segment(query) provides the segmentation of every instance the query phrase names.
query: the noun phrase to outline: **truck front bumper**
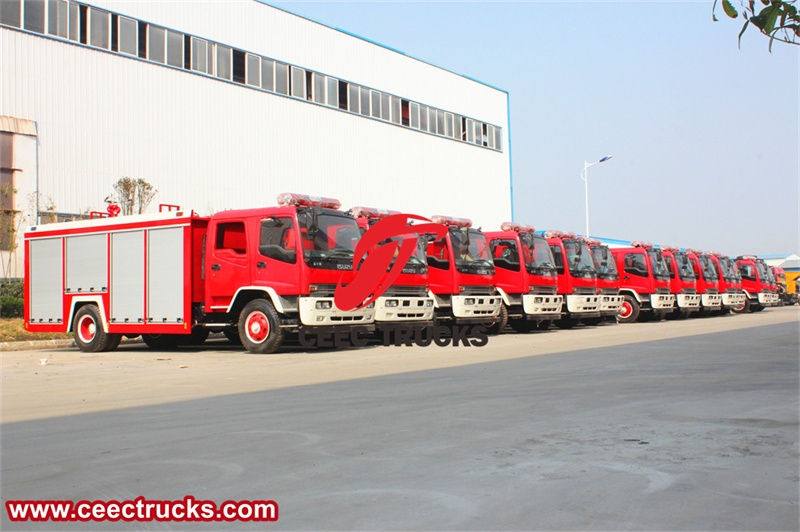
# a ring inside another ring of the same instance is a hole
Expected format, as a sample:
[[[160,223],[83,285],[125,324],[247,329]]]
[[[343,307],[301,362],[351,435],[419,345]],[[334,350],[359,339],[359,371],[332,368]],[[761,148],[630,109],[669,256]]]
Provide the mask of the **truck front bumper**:
[[[493,318],[499,315],[502,303],[502,299],[500,295],[475,295],[455,296],[451,296],[451,309],[454,317],[470,319],[475,318]]]
[[[594,295],[566,295],[567,310],[570,314],[591,313],[597,313],[600,309],[600,296]]]
[[[375,307],[373,303],[367,307],[353,311],[345,311],[338,309],[335,305],[332,297],[300,297],[298,301],[299,314],[301,324],[309,326],[363,325],[373,323],[375,319]]]
[[[525,294],[522,296],[523,310],[526,315],[536,316],[541,315],[560,315],[560,311],[563,303],[563,296],[559,295],[533,294]]]
[[[722,306],[722,295],[718,294],[702,294],[702,304],[703,308],[716,309],[720,309]]]
[[[650,294],[650,300],[651,308],[654,310],[665,310],[672,309],[675,303],[675,299],[676,299],[674,294]]]
[[[375,302],[375,322],[382,322],[429,321],[433,319],[434,311],[434,299],[429,297],[389,296],[381,296]]]
[[[702,300],[702,296],[698,294],[677,294],[676,302],[678,308],[683,309],[699,309]]]

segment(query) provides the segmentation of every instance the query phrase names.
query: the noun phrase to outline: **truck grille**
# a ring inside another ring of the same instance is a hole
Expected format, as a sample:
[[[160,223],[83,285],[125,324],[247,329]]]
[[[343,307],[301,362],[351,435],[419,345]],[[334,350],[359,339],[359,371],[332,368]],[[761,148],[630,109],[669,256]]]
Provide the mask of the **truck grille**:
[[[594,288],[578,288],[574,289],[573,294],[578,295],[596,295],[596,289]]]
[[[742,294],[745,292],[741,289],[729,288],[726,291],[726,293],[731,294]]]
[[[715,289],[711,288],[713,289],[707,289],[706,292],[708,294],[713,294],[715,295],[719,293],[718,290],[719,289]]]
[[[426,297],[428,292],[426,287],[422,286],[392,286],[384,293],[384,297],[401,297],[405,296],[410,297]]]
[[[531,294],[542,295],[555,295],[557,292],[557,287],[553,286],[554,287],[533,287],[530,292]]]
[[[604,295],[619,295],[619,290],[611,288],[604,288],[606,289],[601,289],[601,294]]]
[[[692,288],[686,288],[681,292],[684,294],[695,294],[697,293],[696,289]]]
[[[657,288],[655,293],[658,294],[669,294],[670,292],[671,291],[667,288]]]
[[[494,295],[495,291],[494,287],[484,286],[465,286],[463,291],[459,295],[473,295],[478,296],[485,295],[489,296]]]

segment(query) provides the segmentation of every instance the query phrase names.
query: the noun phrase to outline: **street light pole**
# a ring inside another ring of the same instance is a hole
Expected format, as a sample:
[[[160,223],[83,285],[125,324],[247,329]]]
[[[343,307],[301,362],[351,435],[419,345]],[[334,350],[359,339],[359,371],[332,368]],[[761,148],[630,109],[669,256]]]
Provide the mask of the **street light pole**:
[[[589,228],[589,204],[588,181],[588,168],[596,165],[611,159],[614,155],[608,155],[603,157],[599,160],[593,163],[589,163],[585,160],[585,165],[580,177],[585,181],[585,206],[586,228],[585,236],[588,238],[590,237]]]

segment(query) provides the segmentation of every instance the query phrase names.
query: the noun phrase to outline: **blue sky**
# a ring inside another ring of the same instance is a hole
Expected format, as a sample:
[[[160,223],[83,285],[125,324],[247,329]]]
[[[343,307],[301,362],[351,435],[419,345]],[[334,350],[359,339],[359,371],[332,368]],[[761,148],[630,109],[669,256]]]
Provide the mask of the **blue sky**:
[[[506,90],[510,96],[515,220],[541,228],[585,232],[585,186],[579,175],[585,164],[612,153],[614,158],[589,169],[590,230],[594,236],[651,241],[658,244],[708,249],[730,254],[800,252],[798,171],[800,154],[799,47],[776,43],[770,55],[767,39],[748,28],[739,49],[736,39],[742,22],[729,20],[717,7],[718,22],[712,22],[712,1],[684,2],[267,2],[274,6],[389,46],[419,59]]]

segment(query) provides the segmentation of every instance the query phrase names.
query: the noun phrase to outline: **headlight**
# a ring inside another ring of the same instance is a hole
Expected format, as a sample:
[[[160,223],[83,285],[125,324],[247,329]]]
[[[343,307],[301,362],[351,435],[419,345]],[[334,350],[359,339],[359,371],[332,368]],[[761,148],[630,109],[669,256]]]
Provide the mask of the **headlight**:
[[[398,307],[398,300],[397,300],[390,299],[385,301],[385,306],[388,307]]]
[[[328,310],[332,308],[332,302],[330,301],[317,301],[315,307],[319,310]]]
[[[468,298],[464,300],[465,305],[474,305],[475,303],[475,299],[473,298]]]
[[[541,297],[535,297],[534,299],[534,303],[539,304],[543,302],[543,298]]]
[[[429,299],[427,301],[426,299],[425,306],[428,307],[433,307],[433,300]]]

